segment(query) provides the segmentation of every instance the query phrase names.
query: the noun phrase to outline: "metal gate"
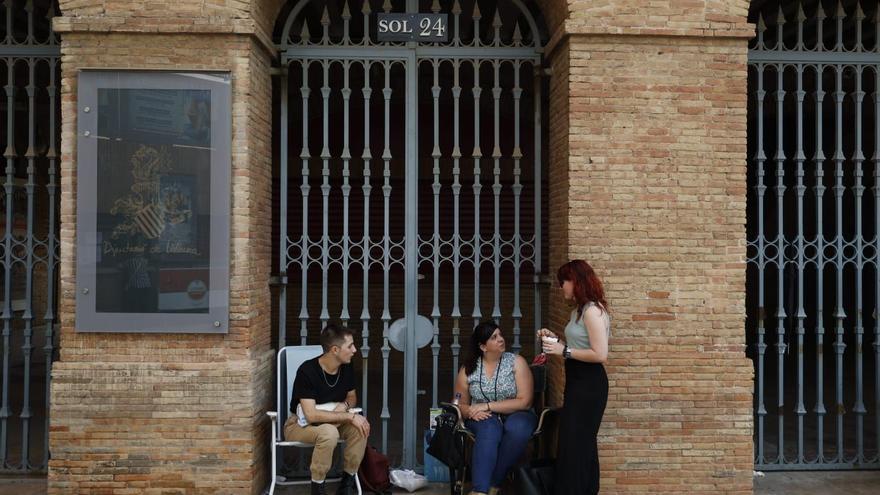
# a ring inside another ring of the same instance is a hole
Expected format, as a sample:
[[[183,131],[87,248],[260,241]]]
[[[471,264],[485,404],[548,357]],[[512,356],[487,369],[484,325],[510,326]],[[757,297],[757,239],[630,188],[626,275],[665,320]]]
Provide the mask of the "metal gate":
[[[542,218],[545,135],[542,124],[542,32],[535,15],[521,0],[479,1],[346,1],[304,0],[293,4],[281,27],[280,132],[278,183],[279,346],[297,340],[288,338],[288,329],[298,330],[298,343],[313,340],[327,320],[337,319],[360,331],[362,384],[358,393],[373,424],[381,423],[382,451],[400,452],[402,466],[415,466],[421,445],[419,422],[426,428],[428,408],[447,398],[463,343],[474,323],[486,317],[500,321],[515,352],[525,339],[532,350],[534,330],[541,321]],[[377,42],[375,20],[378,13],[448,13],[448,43]],[[400,341],[402,354],[391,346]]]
[[[880,145],[880,19],[877,2],[803,2],[753,1],[749,19],[758,26],[749,54],[749,166],[747,308],[747,337],[755,361],[756,469],[880,469],[880,365]]]
[[[16,472],[45,471],[48,462],[49,380],[57,340],[58,212],[60,113],[58,93],[60,86],[60,51],[57,36],[52,32],[50,20],[55,11],[54,1],[5,1],[0,9],[0,76],[5,97],[0,100],[0,145],[4,151],[5,167],[0,183],[0,263],[2,319],[2,394],[0,398],[0,470]]]

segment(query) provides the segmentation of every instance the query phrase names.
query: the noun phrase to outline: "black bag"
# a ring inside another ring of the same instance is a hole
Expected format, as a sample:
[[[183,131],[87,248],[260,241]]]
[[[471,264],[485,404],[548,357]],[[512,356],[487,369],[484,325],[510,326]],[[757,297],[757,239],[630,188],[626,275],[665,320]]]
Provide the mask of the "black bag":
[[[451,414],[445,413],[436,417],[436,428],[426,452],[449,467],[455,469],[461,466],[463,459],[463,440],[462,435],[456,432],[457,418]]]
[[[555,459],[539,459],[517,466],[515,473],[515,477],[519,490],[519,495],[552,495],[554,489],[555,467]]]

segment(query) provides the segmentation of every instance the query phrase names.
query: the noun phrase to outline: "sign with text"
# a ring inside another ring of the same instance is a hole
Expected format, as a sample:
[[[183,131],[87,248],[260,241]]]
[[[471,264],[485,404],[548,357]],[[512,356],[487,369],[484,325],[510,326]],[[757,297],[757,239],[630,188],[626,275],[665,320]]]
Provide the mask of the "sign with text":
[[[448,14],[422,14],[378,13],[377,18],[377,29],[378,41],[382,42],[391,41],[442,42],[448,41]]]
[[[131,332],[173,332],[224,333],[228,331],[229,285],[229,214],[231,163],[230,140],[231,130],[230,75],[216,72],[178,73],[126,71],[84,71],[79,75],[78,142],[77,312],[76,331]]]

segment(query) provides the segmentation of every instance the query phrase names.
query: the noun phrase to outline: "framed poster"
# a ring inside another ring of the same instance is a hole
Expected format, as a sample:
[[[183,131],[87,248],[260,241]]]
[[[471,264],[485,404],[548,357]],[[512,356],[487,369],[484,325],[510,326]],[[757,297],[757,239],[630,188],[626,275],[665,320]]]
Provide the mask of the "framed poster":
[[[83,332],[184,332],[215,333],[228,331],[229,233],[231,157],[231,108],[230,77],[228,73],[88,70],[78,74],[77,202],[77,285],[76,330]]]

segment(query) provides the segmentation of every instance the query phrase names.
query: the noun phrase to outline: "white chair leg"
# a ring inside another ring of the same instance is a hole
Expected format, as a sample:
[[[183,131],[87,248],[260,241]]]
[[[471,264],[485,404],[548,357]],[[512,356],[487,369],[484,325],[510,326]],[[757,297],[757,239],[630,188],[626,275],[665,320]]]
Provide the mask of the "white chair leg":
[[[268,493],[268,495],[274,495],[274,491],[276,486],[277,468],[277,448],[275,438],[275,424],[273,420],[272,429],[272,437],[270,438],[271,460],[271,468],[270,475],[271,481]]]
[[[275,446],[273,441],[272,449],[273,451],[271,458],[271,468],[270,475],[271,481],[268,493],[268,495],[274,495],[274,491],[276,486],[276,469]]]

